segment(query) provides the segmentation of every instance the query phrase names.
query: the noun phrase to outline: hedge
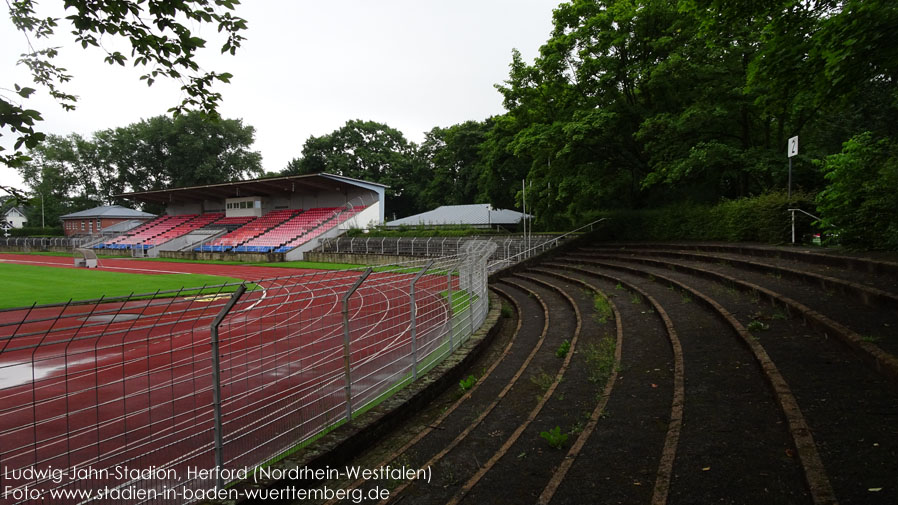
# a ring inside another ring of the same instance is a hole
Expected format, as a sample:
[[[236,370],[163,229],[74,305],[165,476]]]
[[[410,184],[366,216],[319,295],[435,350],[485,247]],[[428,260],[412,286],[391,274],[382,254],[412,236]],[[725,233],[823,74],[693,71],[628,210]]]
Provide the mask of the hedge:
[[[25,227],[21,228],[11,228],[9,231],[9,237],[52,237],[63,236],[64,232],[62,227]],[[0,232],[0,236],[4,236],[1,230]]]
[[[690,204],[683,204],[655,209],[606,211],[597,213],[594,218],[605,217],[610,219],[603,224],[600,236],[613,240],[640,241],[676,241],[681,240],[747,242],[778,244],[791,242],[791,219],[788,209],[797,208],[814,213],[814,197],[804,193],[793,194],[790,202],[786,194],[777,192],[760,196],[722,202],[714,206]],[[796,239],[807,241],[816,230],[812,225],[813,219],[796,212]]]

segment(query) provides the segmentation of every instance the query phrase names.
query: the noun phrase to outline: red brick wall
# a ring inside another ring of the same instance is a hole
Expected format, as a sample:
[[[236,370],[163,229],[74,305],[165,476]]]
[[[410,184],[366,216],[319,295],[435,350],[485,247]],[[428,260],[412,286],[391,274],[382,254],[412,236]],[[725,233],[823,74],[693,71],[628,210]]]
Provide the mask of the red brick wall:
[[[97,224],[98,219],[69,219],[63,220],[63,229],[65,236],[92,234],[97,234],[108,227],[126,221],[131,219],[117,219],[103,218],[99,219],[100,228],[98,231]]]

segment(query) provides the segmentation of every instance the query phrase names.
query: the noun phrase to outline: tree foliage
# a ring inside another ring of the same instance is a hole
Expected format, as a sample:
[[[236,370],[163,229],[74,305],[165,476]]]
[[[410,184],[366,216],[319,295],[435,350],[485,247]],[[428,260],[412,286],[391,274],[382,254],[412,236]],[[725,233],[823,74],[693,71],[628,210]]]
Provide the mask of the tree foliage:
[[[817,202],[825,226],[837,230],[840,242],[848,246],[898,250],[898,149],[898,144],[883,138],[876,138],[868,131],[854,137],[845,143],[841,152],[827,157],[819,163],[829,185],[818,195]]]
[[[262,176],[261,154],[250,150],[255,130],[238,120],[211,118],[201,112],[182,114],[176,117],[158,116],[123,127],[95,132],[90,139],[74,134],[64,137],[51,135],[31,152],[34,159],[24,164],[19,171],[32,194],[44,194],[45,214],[55,220],[61,215],[104,203],[119,203],[114,195],[132,191],[144,191],[204,184],[211,184]],[[30,208],[35,207],[33,198]]]
[[[442,205],[459,205],[473,203],[478,200],[480,174],[483,169],[480,157],[480,146],[485,140],[488,129],[488,124],[472,121],[444,128],[436,127],[425,134],[425,139],[417,151],[420,161],[417,194],[417,209],[427,210]]]
[[[185,98],[170,110],[177,115],[188,110],[199,110],[213,116],[223,96],[213,89],[213,83],[230,81],[231,74],[202,70],[196,60],[197,51],[206,46],[206,41],[190,30],[205,24],[215,25],[225,38],[220,52],[234,54],[244,39],[242,32],[247,28],[246,21],[232,14],[238,0],[183,0],[176,2],[153,2],[110,0],[64,0],[65,23],[70,24],[74,42],[85,48],[95,47],[105,51],[104,61],[112,65],[124,65],[129,62],[134,66],[148,69],[140,78],[151,86],[159,77],[181,81]],[[16,0],[8,3],[11,22],[27,40],[32,51],[21,56],[19,63],[28,67],[37,86],[42,87],[66,110],[75,109],[77,97],[64,90],[65,86],[72,78],[68,71],[54,63],[59,48],[51,47],[35,48],[33,43],[49,39],[58,30],[62,17],[41,17],[36,14],[37,0]],[[7,130],[17,139],[12,153],[0,152],[0,162],[12,166],[20,166],[29,159],[23,148],[33,149],[47,137],[35,128],[35,122],[42,120],[40,112],[28,108],[23,104],[36,89],[15,84],[15,96],[0,95],[0,131]],[[118,51],[105,49],[108,39],[123,41],[131,48],[130,56]]]
[[[821,191],[828,183],[813,161],[838,152],[840,144],[865,129],[890,139],[895,133],[897,51],[891,42],[898,11],[884,1],[798,2],[725,2],[718,0],[570,0],[554,10],[552,34],[531,64],[513,52],[508,78],[500,87],[507,113],[494,119],[481,147],[481,194],[507,206],[521,203],[520,178],[532,181],[533,192],[526,195],[540,223],[548,228],[581,221],[597,208],[645,208],[686,202],[711,203],[786,189],[787,178],[786,139],[799,134],[802,153],[793,159],[793,190]]]
[[[723,0],[568,0],[553,10],[553,30],[533,62],[513,51],[507,79],[497,86],[506,112],[486,120],[430,129],[419,146],[385,124],[354,119],[330,134],[309,138],[281,174],[333,173],[386,184],[388,213],[403,216],[441,205],[488,202],[499,208],[520,208],[525,197],[538,227],[558,229],[581,223],[604,210],[651,212],[666,208],[654,222],[665,228],[670,216],[685,216],[705,230],[711,225],[696,216],[711,208],[710,217],[726,221],[714,236],[779,237],[778,223],[765,223],[763,233],[740,227],[734,220],[781,215],[782,206],[810,204],[808,197],[788,203],[786,140],[799,135],[801,150],[792,160],[792,195],[821,194],[816,203],[826,222],[839,227],[848,243],[898,248],[894,242],[877,242],[870,237],[895,236],[894,216],[895,146],[898,141],[898,45],[893,44],[898,11],[888,0],[823,0],[818,2]],[[45,160],[51,148],[59,159],[47,164],[48,179],[56,177],[69,194],[106,195],[125,190],[226,180],[254,170],[229,171],[220,164],[223,159],[201,153],[213,138],[186,128],[170,138],[160,120],[150,120],[141,129],[101,132],[88,141],[69,138],[69,148],[53,138],[39,155]],[[150,54],[171,50],[171,60],[190,59],[201,43],[179,29],[164,27],[174,34],[167,44],[147,47]],[[40,113],[20,110],[7,114],[6,125],[36,143],[40,135],[32,129]],[[111,6],[111,2],[83,5],[85,26],[120,26],[126,18],[104,25],[89,10]],[[64,175],[77,164],[96,170],[90,184]],[[223,157],[236,159],[232,166],[253,166],[249,155],[239,151]],[[211,17],[229,32],[240,33],[242,22]],[[52,30],[54,22],[32,19],[28,31]],[[205,12],[207,1],[195,0],[179,6]],[[103,31],[87,29],[80,39],[88,45]],[[64,76],[46,68],[52,83],[64,82]],[[17,96],[26,97],[34,90],[16,87]],[[178,173],[178,166],[196,167],[187,174]],[[135,41],[149,35],[137,28]],[[226,47],[232,51],[239,43],[239,36]],[[139,142],[146,135],[155,140],[145,145]]]
[[[414,196],[415,175],[417,171],[416,145],[406,140],[401,132],[384,124],[372,121],[350,120],[342,127],[329,134],[318,137],[309,137],[303,146],[301,159],[291,161],[283,175],[309,174],[323,172],[370,181],[386,185],[386,203],[390,211],[402,216],[416,211]]]

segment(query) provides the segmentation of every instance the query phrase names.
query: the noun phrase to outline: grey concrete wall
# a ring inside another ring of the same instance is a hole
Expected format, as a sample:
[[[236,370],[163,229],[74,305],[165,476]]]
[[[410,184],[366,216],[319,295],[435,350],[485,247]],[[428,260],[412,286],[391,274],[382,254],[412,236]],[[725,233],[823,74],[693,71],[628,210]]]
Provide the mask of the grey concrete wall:
[[[414,257],[391,255],[359,254],[337,253],[326,253],[310,251],[304,254],[304,260],[312,262],[339,263],[366,265],[376,266],[379,265],[388,265],[413,261],[420,261],[422,257]]]
[[[160,251],[159,257],[189,260],[208,260],[229,261],[252,262],[281,262],[285,261],[285,255],[282,253],[258,253],[208,252],[186,251]]]

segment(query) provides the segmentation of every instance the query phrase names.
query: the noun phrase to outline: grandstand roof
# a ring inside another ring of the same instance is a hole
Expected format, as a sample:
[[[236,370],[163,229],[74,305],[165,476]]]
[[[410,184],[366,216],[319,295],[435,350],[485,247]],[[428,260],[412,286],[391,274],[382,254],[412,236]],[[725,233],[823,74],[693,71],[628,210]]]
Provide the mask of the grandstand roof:
[[[126,193],[116,196],[144,202],[159,203],[192,202],[200,199],[217,200],[245,196],[259,196],[278,195],[298,191],[338,191],[347,186],[357,186],[376,191],[388,187],[380,184],[332,174],[320,173],[303,175],[266,178],[161,190]]]
[[[117,205],[111,205],[109,206],[101,206],[61,216],[61,219],[75,219],[98,218],[106,218],[111,219],[115,218],[132,219],[146,219],[156,217],[154,214],[143,212]]]
[[[441,206],[433,210],[386,223],[387,227],[410,226],[420,226],[461,225],[478,226],[515,225],[520,222],[524,214],[516,211],[501,209],[493,209],[490,204],[472,204],[470,205],[463,205]]]

